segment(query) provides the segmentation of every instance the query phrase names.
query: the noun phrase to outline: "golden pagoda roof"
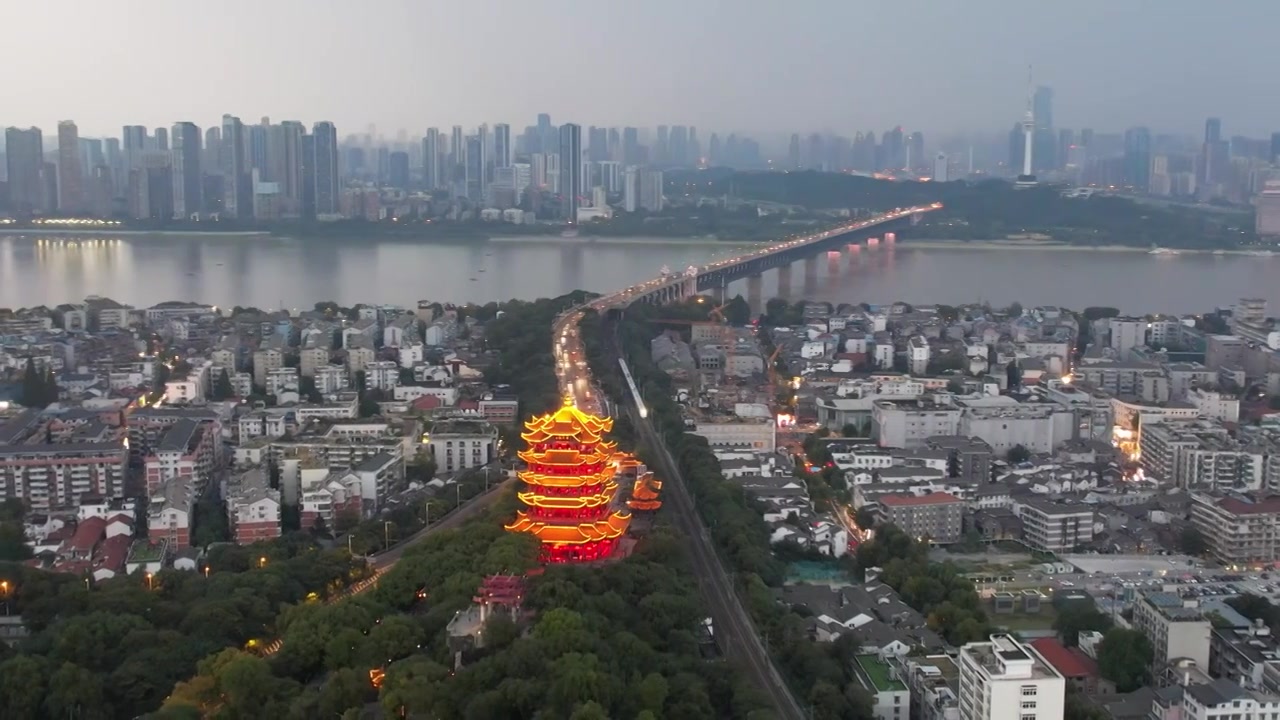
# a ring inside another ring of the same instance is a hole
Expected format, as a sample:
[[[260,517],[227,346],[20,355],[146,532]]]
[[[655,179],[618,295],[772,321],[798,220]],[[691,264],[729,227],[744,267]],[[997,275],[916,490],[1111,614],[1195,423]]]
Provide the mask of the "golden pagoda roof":
[[[567,402],[555,412],[531,418],[525,422],[526,431],[522,434],[522,438],[531,445],[553,438],[573,437],[586,444],[600,443],[603,435],[612,429],[612,419],[590,414]]]
[[[617,484],[610,481],[603,485],[599,492],[580,496],[551,496],[532,491],[518,493],[518,498],[526,505],[532,507],[562,509],[593,508],[607,505],[613,498],[617,490]]]
[[[549,448],[541,450],[531,448],[517,452],[518,457],[526,463],[534,464],[569,467],[585,465],[603,465],[611,463],[611,454],[608,447],[598,446],[586,452],[573,448],[562,449],[556,448]]]
[[[612,468],[605,467],[594,473],[581,475],[551,475],[528,470],[519,471],[518,475],[521,481],[531,486],[563,488],[581,487],[593,485],[601,485],[611,480],[614,475]]]
[[[632,491],[632,497],[627,501],[627,505],[634,510],[643,510],[647,511],[656,510],[663,504],[659,497],[662,482],[656,479],[652,473],[646,473],[635,481]]]
[[[528,532],[537,536],[542,543],[552,545],[573,545],[618,538],[626,531],[631,518],[630,514],[615,512],[605,519],[597,522],[567,525],[546,523],[531,519],[524,512],[520,512],[514,522],[506,526],[507,531]]]

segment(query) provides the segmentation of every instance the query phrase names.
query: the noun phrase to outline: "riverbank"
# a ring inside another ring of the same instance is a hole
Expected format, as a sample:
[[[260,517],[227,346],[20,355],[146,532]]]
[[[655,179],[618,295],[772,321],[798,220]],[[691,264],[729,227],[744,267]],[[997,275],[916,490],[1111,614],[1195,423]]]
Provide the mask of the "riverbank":
[[[0,229],[0,235],[18,236],[29,235],[54,236],[70,235],[79,236],[177,236],[200,237],[263,237],[272,236],[269,231],[221,231],[201,230],[197,232],[182,230],[139,230],[108,228],[23,228],[21,229]]]
[[[1150,248],[1120,245],[1079,245],[1051,242],[984,240],[970,241],[956,240],[904,239],[897,243],[898,247],[906,249],[933,250],[955,250],[1004,251],[1011,250],[1018,251],[1029,250],[1053,252],[1093,252],[1147,254],[1175,256],[1180,255],[1224,255],[1247,256],[1254,255],[1262,251],[1249,249],[1177,249],[1162,253],[1152,253]]]
[[[737,241],[723,240],[713,236],[660,237],[646,236],[589,236],[566,237],[554,235],[507,236],[490,236],[486,242],[502,244],[595,245],[686,245],[719,246],[727,248],[757,248],[769,245],[774,241]]]

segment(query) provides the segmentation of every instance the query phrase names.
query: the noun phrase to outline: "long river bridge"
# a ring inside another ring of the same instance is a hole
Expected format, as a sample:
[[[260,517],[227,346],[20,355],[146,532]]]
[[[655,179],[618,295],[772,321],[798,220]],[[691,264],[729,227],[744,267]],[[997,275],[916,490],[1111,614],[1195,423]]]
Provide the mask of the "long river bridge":
[[[707,291],[722,302],[729,283],[744,278],[748,281],[748,301],[759,308],[762,272],[778,268],[780,290],[789,290],[791,266],[797,261],[805,261],[806,276],[817,271],[817,257],[827,251],[868,242],[876,236],[919,221],[923,214],[942,208],[937,204],[902,208],[775,244],[744,255],[698,267],[693,265],[681,274],[664,273],[658,277],[598,298],[559,315],[552,327],[557,376],[563,394],[585,410],[602,415],[604,400],[591,380],[578,329],[586,311],[620,311],[634,303],[671,303]],[[780,675],[738,595],[733,580],[716,551],[710,535],[696,511],[693,498],[680,477],[677,463],[647,418],[647,408],[631,382],[631,398],[618,411],[629,413],[644,443],[653,450],[652,458],[659,473],[665,480],[666,506],[675,511],[675,527],[688,538],[690,558],[701,594],[711,614],[713,636],[722,653],[749,672],[755,685],[767,694],[779,719],[800,720],[808,716]]]

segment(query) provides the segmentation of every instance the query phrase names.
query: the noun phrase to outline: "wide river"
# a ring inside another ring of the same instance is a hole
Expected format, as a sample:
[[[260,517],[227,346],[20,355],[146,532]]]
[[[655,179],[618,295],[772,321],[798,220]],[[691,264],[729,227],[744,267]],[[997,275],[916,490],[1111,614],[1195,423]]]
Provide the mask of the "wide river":
[[[609,291],[656,275],[664,264],[673,270],[742,252],[747,247],[725,241],[672,241],[655,238],[608,239],[508,238],[453,244],[352,238],[300,240],[260,236],[150,235],[59,236],[0,235],[0,307],[49,306],[97,294],[140,307],[168,300],[188,300],[220,305],[302,308],[326,299],[349,305],[361,302],[412,305],[418,301],[471,302],[552,296],[576,289]],[[1234,303],[1240,297],[1261,297],[1280,307],[1280,256],[1151,255],[1141,252],[952,249],[916,248],[903,242],[895,247],[863,248],[820,256],[815,273],[806,277],[804,264],[794,265],[791,297],[853,302],[959,303],[985,301],[998,305],[1114,306],[1131,313],[1163,312],[1194,313]],[[777,272],[765,274],[764,298],[777,294]],[[738,282],[730,291],[746,293],[745,282]]]

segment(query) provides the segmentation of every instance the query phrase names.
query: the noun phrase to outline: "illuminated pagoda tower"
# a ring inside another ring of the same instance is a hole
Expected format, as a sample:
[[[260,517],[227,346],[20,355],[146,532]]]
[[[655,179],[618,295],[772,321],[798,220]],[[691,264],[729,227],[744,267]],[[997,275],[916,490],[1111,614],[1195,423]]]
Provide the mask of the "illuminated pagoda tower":
[[[528,467],[519,474],[526,488],[517,495],[526,508],[506,527],[509,531],[533,533],[542,542],[541,558],[544,563],[589,562],[610,556],[630,523],[630,514],[613,511],[612,505],[619,488],[615,480],[614,444],[603,437],[613,427],[611,418],[593,416],[567,402],[559,411],[527,420],[522,436],[528,448],[518,454]]]

